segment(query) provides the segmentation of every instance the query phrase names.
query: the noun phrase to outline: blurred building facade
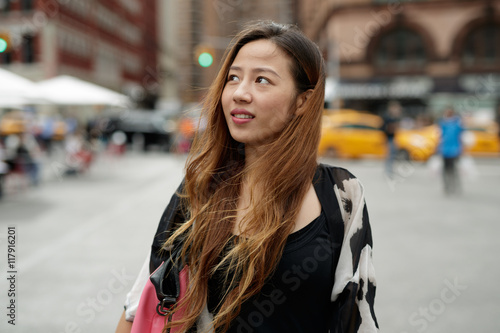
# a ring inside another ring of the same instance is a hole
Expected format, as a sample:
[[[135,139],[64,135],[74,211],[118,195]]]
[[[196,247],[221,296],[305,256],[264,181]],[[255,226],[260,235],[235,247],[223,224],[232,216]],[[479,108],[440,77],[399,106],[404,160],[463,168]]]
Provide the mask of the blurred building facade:
[[[385,111],[388,100],[395,99],[401,101],[407,113],[416,114],[427,112],[438,114],[447,105],[452,105],[461,112],[493,111],[499,102],[500,90],[500,0],[435,0],[419,1],[357,0],[301,0],[298,5],[298,19],[303,30],[320,45],[329,61],[329,75],[327,96],[332,105],[367,110],[378,113]]]
[[[81,1],[59,0],[0,0],[0,35],[9,42],[8,49],[0,54],[0,66],[30,79],[37,81],[64,74],[74,76],[122,92],[127,93],[140,102],[153,105],[159,92],[159,88],[156,82],[158,66],[157,10],[155,1],[125,0],[89,0]]]
[[[212,1],[194,0],[177,1],[173,0],[165,0],[162,6],[160,22],[163,22],[162,34],[160,42],[162,46],[161,55],[161,67],[162,97],[169,100],[177,93],[179,100],[183,103],[196,103],[200,102],[219,69],[224,51],[230,43],[231,39],[247,22],[258,19],[270,19],[286,23],[294,22],[294,0],[278,0],[274,1],[262,0],[249,1],[241,0],[216,0]],[[197,57],[202,52],[209,52],[213,58],[213,63],[207,67],[200,66]]]

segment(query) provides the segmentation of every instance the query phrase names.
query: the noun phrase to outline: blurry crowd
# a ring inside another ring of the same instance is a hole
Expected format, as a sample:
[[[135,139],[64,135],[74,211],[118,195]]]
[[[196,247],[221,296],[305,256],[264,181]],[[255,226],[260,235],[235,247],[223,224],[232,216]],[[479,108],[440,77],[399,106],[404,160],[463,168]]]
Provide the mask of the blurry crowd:
[[[60,163],[63,167],[62,173],[67,174],[83,172],[89,167],[92,160],[93,152],[85,143],[85,137],[79,128],[78,122],[75,118],[49,117],[37,117],[33,112],[16,110],[4,114],[0,119],[0,199],[5,193],[6,183],[17,189],[40,185],[43,163],[56,155],[64,162]]]
[[[39,185],[42,180],[44,165],[52,167],[59,177],[80,175],[87,172],[98,156],[103,155],[118,157],[130,149],[142,151],[155,149],[166,152],[185,153],[189,151],[198,123],[195,116],[164,115],[148,111],[124,111],[120,113],[102,113],[83,121],[71,116],[64,117],[60,115],[44,116],[28,111],[15,110],[0,115],[0,200],[5,193],[6,186],[14,191]]]

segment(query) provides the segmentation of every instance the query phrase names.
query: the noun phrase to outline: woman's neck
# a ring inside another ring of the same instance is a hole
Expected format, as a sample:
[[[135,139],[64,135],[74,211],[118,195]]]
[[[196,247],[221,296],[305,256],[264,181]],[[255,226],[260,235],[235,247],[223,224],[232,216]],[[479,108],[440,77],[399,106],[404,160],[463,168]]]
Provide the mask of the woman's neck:
[[[259,158],[261,156],[264,154],[264,150],[265,148],[261,146],[253,146],[245,145],[245,167],[249,167],[253,165]]]

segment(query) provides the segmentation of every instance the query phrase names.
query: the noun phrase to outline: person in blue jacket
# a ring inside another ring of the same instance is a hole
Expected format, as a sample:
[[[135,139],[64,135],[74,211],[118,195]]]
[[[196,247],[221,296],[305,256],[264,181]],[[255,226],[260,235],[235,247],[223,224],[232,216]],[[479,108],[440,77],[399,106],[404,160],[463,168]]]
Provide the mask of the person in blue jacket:
[[[460,193],[460,186],[458,170],[458,162],[463,150],[463,146],[461,137],[464,130],[461,119],[455,112],[452,107],[448,107],[445,111],[442,119],[440,120],[439,125],[441,132],[439,151],[443,159],[443,176],[444,190],[447,195]]]

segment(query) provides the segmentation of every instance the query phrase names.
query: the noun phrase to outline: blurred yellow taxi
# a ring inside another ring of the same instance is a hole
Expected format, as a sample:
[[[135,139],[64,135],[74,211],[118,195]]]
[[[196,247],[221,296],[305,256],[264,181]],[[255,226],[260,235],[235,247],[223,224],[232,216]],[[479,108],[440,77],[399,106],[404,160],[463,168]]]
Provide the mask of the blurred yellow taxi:
[[[358,158],[367,156],[374,157],[383,157],[386,153],[386,141],[384,133],[380,129],[383,122],[381,117],[371,114],[350,110],[337,110],[333,112],[329,111],[323,116],[322,131],[319,147],[319,154],[325,156],[333,156],[345,158]]]
[[[319,156],[332,156],[344,158],[355,158],[368,157],[383,158],[387,155],[386,138],[381,129],[384,120],[377,115],[351,110],[327,110],[323,118],[322,133],[319,146]],[[416,129],[399,129],[394,137],[398,152],[398,158],[417,161],[427,161],[438,149],[440,138],[439,126],[434,124]],[[466,121],[465,126],[466,130],[463,135],[464,151],[473,156],[479,156],[498,155],[500,151],[500,141],[498,135],[498,129],[495,124],[476,126]]]
[[[379,116],[363,112],[352,110],[340,110],[332,113],[327,113],[323,118],[322,134],[319,146],[319,154],[325,156],[334,156],[344,158],[358,158],[365,157],[384,158],[387,153],[386,138],[381,128],[384,120]],[[432,125],[417,129],[399,129],[396,133],[394,140],[398,151],[398,157],[407,160],[426,161],[429,157],[435,153],[439,140],[439,131],[437,125]]]
[[[425,161],[438,150],[440,137],[440,130],[438,125],[433,125],[422,128],[410,130],[400,130],[396,135],[395,140],[400,156],[406,157],[413,160],[421,161]],[[462,138],[465,153],[472,156],[497,156],[500,152],[500,140],[496,131],[489,126],[472,126],[465,124],[465,129]]]
[[[398,150],[398,157],[405,160],[424,161],[428,160],[436,151],[439,144],[440,136],[440,131],[438,125],[431,125],[416,129],[399,129],[396,134],[394,141]]]
[[[6,136],[16,134],[21,134],[25,132],[26,128],[26,121],[23,117],[16,113],[12,112],[3,116],[0,120],[0,136]]]
[[[476,156],[497,156],[500,152],[500,139],[498,133],[498,127],[494,122],[486,124],[480,124],[466,123],[466,130],[463,136],[464,150],[471,155]]]

